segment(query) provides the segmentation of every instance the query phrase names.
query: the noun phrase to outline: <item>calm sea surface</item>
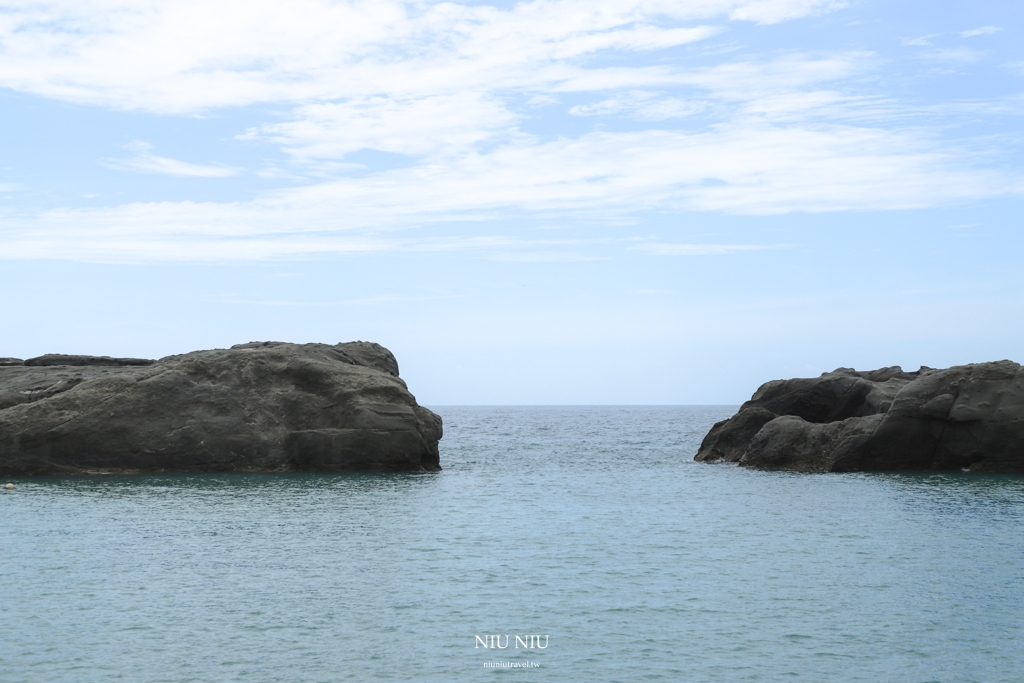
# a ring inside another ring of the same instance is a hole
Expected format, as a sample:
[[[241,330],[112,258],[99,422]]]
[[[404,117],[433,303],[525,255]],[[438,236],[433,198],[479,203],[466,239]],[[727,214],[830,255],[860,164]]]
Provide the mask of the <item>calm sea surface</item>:
[[[690,461],[710,424],[734,412],[732,407],[443,408],[442,473],[424,475],[224,475],[16,480],[17,491],[0,494],[0,682],[125,681],[138,682],[283,681],[771,681],[1016,682],[1024,679],[1024,478],[964,474],[814,475],[767,473]],[[515,649],[515,636],[546,635],[547,649]],[[505,650],[478,648],[477,636],[511,635]],[[530,668],[491,668],[510,661]]]

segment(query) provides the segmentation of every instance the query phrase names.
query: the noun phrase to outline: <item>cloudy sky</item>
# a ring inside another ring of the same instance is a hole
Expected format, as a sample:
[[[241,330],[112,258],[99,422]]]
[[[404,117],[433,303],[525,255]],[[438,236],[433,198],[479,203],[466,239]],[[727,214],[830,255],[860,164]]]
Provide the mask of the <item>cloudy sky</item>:
[[[294,0],[290,3],[230,0],[7,2],[0,4],[0,301],[4,309],[0,357],[65,352],[154,357],[254,340],[321,341],[374,340],[392,349],[422,403],[739,403],[765,380],[849,367],[941,365],[1024,357],[1023,129],[1024,97],[1024,6],[1007,0],[885,2],[881,0],[545,0],[515,3]]]

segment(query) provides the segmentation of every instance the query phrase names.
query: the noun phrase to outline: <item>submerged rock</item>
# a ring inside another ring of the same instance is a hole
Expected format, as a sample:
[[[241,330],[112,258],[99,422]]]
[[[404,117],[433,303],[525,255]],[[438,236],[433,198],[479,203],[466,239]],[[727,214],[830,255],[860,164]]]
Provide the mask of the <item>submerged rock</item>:
[[[975,472],[1024,473],[1024,372],[1021,365],[1007,360],[938,370],[924,367],[915,372],[903,372],[898,366],[863,373],[843,367],[819,377],[772,381],[761,386],[733,417],[713,425],[694,459],[706,462],[738,462],[740,466],[809,472],[915,470],[967,470]]]
[[[441,417],[418,405],[399,375],[395,357],[382,346],[362,341],[335,345],[256,342],[223,349],[200,351],[154,360],[52,355],[0,366],[0,474],[25,475],[181,472],[391,471],[439,471],[438,442],[442,435]]]

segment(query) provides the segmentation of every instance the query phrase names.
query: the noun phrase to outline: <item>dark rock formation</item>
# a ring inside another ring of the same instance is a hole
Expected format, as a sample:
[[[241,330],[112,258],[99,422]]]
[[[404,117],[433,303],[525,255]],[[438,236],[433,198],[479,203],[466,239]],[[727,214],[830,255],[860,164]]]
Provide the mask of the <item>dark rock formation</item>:
[[[1020,365],[1007,360],[937,370],[924,367],[915,372],[903,372],[898,366],[864,373],[844,368],[813,378],[770,381],[761,387],[733,418],[715,424],[702,443],[695,460],[707,462],[738,462],[741,466],[807,472],[917,470],[968,470],[974,472],[1024,473],[1024,371]]]
[[[63,354],[48,354],[23,361],[23,365],[37,367],[60,366],[96,366],[111,367],[152,365],[157,361],[150,359],[120,358],[113,358],[105,356],[71,355]]]
[[[442,434],[441,417],[418,405],[399,376],[395,356],[377,344],[358,342],[334,345],[260,342],[163,358],[157,361],[81,356],[49,355],[0,367],[0,475],[178,472],[396,471],[439,471],[438,442]]]

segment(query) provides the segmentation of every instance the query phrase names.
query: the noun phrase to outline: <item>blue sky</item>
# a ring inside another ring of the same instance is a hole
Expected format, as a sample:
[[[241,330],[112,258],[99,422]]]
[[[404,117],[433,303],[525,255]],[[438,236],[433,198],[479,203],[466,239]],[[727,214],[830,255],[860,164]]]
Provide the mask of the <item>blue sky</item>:
[[[1020,3],[802,0],[558,1],[513,3],[349,2],[6,2],[0,9],[0,281],[4,313],[1,357],[66,352],[154,357],[260,339],[331,342],[375,340],[395,351],[406,379],[422,403],[739,403],[768,378],[818,374],[836,367],[938,366],[1024,356],[1022,242],[1024,54]]]

